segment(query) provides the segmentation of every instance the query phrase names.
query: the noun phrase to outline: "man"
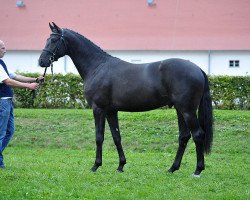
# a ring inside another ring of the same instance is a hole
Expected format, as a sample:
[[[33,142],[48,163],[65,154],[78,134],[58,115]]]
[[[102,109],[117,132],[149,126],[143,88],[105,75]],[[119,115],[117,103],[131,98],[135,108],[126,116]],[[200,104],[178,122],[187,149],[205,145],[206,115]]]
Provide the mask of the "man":
[[[40,80],[39,81],[43,79],[43,77],[41,77],[35,78],[18,75],[9,71],[8,71],[7,67],[4,62],[1,58],[3,58],[5,53],[6,53],[6,49],[3,41],[0,40],[0,168],[5,168],[5,166],[3,160],[3,154],[2,154],[5,148],[8,144],[10,140],[14,133],[14,124],[13,105],[12,100],[13,96],[13,92],[12,87],[26,88],[32,90],[33,90],[37,89],[38,85],[38,83],[30,83],[32,82],[36,82],[36,80]]]

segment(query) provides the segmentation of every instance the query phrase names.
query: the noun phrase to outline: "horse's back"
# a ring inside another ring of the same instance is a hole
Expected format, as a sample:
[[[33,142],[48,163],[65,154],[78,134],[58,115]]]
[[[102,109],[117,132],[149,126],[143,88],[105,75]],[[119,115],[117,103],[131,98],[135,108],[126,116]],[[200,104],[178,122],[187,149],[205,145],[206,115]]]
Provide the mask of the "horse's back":
[[[183,79],[187,78],[194,79],[201,79],[202,82],[203,80],[203,76],[201,70],[197,65],[193,63],[188,60],[173,58],[171,59],[169,59],[161,61],[161,66],[159,67],[161,71],[166,73],[171,76],[175,77],[179,79],[181,78]]]

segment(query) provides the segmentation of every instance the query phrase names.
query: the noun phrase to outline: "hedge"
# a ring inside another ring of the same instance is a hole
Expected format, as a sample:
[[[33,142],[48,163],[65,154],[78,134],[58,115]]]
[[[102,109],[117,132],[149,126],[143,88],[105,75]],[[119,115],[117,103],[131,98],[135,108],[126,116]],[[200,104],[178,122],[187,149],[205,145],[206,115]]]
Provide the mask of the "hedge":
[[[52,78],[52,76],[48,74],[45,79],[47,79],[40,86],[36,93],[35,99],[33,96],[32,91],[18,88],[14,88],[14,101],[16,107],[25,108],[34,108],[32,107],[39,108],[87,108],[87,103],[84,97],[84,86],[83,81],[79,75],[71,74],[64,75],[60,74],[55,74]],[[28,73],[30,74],[21,74],[25,76],[36,77],[40,74],[34,74]]]
[[[213,103],[215,108],[220,109],[238,109],[245,110],[245,109],[249,110],[250,108],[250,76],[211,76],[210,78],[209,76],[210,88]]]
[[[46,80],[36,92],[36,98],[32,99],[32,95],[30,90],[21,89],[17,88],[14,89],[15,96],[14,101],[16,107],[25,108],[87,108],[88,106],[86,101],[84,97],[84,83],[79,75],[71,74],[61,75],[63,74],[55,74],[52,80],[52,75],[46,75]],[[209,76],[210,87],[213,104],[216,109],[250,109],[250,76]],[[21,74],[25,76],[37,77],[39,74],[31,73]]]

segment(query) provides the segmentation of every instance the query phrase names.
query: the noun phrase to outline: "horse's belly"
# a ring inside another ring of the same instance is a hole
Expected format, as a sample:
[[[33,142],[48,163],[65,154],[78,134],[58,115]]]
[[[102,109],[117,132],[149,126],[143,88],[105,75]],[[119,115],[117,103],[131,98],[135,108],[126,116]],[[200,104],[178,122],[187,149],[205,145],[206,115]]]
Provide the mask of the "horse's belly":
[[[160,97],[156,98],[148,97],[141,97],[137,96],[139,97],[128,98],[130,99],[124,99],[113,103],[113,107],[120,111],[139,112],[151,110],[168,105],[169,106],[171,107],[172,106],[170,100],[166,97]]]
[[[125,107],[117,108],[116,110],[120,111],[129,112],[143,112],[153,110],[164,106],[168,104],[162,104],[164,105],[151,106],[147,106],[139,107],[141,106],[131,107]]]

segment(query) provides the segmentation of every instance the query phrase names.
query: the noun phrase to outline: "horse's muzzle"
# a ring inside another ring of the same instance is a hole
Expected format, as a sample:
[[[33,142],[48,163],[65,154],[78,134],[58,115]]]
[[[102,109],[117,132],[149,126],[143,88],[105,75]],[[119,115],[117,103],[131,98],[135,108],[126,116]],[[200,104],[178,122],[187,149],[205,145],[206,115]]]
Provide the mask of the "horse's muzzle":
[[[40,67],[49,67],[50,66],[50,62],[45,60],[46,59],[39,58],[38,63]]]

